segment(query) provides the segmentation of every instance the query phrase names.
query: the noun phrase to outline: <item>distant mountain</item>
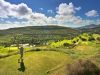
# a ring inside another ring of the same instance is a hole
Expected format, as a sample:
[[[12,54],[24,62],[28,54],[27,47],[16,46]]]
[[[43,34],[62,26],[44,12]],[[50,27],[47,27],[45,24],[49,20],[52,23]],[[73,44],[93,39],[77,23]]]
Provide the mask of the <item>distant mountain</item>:
[[[16,28],[12,28],[4,30],[0,30],[0,34],[4,35],[15,34],[64,34],[71,33],[75,33],[78,31],[76,30],[68,27],[58,26],[30,26],[26,27],[22,27]]]
[[[92,25],[89,25],[77,28],[77,31],[78,29],[81,33],[85,33],[83,32],[88,33],[96,33],[100,34],[100,25],[90,24]]]
[[[77,28],[80,29],[89,29],[93,28],[98,27],[98,25],[92,24],[90,25],[88,25]]]
[[[28,40],[31,38],[31,39],[44,40],[56,40],[54,39],[58,40],[63,39],[66,37],[66,38],[70,38],[77,34],[78,32],[78,30],[72,28],[60,26],[29,26],[27,27],[13,28],[8,29],[4,30],[0,30],[0,39],[3,40],[1,39],[6,40],[7,40],[7,39],[17,35],[21,35],[19,36],[21,37]]]

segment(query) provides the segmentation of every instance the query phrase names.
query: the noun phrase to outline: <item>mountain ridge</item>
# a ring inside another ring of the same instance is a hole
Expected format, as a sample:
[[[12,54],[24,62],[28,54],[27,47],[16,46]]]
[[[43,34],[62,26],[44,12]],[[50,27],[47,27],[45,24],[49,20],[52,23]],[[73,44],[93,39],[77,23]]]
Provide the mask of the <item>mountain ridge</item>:
[[[27,40],[32,39],[37,40],[35,39],[40,40],[54,40],[52,39],[56,40],[60,40],[66,38],[64,37],[68,38],[72,38],[70,36],[74,37],[78,32],[78,30],[72,28],[60,26],[29,26],[27,27],[13,28],[7,29],[5,30],[1,30],[0,33],[0,37],[3,37],[2,38],[2,39],[0,38],[2,41],[3,38],[4,41],[6,38],[10,38],[18,35],[20,37]]]

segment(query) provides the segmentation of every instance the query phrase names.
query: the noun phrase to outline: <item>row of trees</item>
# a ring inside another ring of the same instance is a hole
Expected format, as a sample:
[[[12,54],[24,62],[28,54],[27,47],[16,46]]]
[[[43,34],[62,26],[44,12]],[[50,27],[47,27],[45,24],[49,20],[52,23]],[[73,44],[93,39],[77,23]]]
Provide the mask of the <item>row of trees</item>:
[[[19,46],[19,44],[23,44],[36,45],[43,45],[44,44],[45,46],[46,42],[47,44],[49,40],[53,40],[54,42],[54,40],[56,41],[61,38],[51,38],[53,39],[44,38],[40,37],[42,38],[37,38],[32,36],[18,35],[13,35],[15,36],[10,36],[10,38],[5,38],[8,40],[0,41],[0,45],[5,46],[3,47],[8,47],[15,44],[18,48]]]

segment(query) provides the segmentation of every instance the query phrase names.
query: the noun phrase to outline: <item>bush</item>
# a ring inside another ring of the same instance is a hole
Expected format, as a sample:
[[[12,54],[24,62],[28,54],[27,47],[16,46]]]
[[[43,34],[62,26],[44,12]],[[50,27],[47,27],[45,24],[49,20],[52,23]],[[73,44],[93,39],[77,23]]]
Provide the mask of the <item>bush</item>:
[[[88,60],[79,60],[79,61],[72,64],[67,65],[67,69],[68,73],[67,71],[68,75],[100,75],[100,70],[99,69],[95,64]]]

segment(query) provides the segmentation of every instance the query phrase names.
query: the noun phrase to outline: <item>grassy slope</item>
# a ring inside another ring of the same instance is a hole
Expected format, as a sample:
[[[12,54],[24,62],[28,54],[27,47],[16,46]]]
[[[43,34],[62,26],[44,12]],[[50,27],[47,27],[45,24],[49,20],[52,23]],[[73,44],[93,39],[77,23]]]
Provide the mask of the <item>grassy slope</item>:
[[[100,44],[96,45],[98,44],[94,45],[96,44],[92,44],[91,46],[87,45],[80,45],[75,47],[74,49],[75,53],[73,54],[69,53],[69,54],[74,61],[72,61],[73,64],[80,59],[87,60],[89,60],[96,65],[99,69],[100,71]],[[67,75],[67,74],[66,70],[67,71],[66,67],[67,67],[65,63],[65,66],[63,66],[60,68],[50,73],[49,75]],[[66,51],[65,51],[66,54],[68,52]],[[67,51],[69,52],[71,52],[71,51]],[[72,52],[73,52],[74,51],[72,51]]]
[[[24,72],[21,72],[17,70],[20,65],[19,65],[18,61],[19,55],[16,55],[2,59],[0,59],[0,75],[11,75],[15,74],[18,75],[22,74],[27,75],[47,75],[47,71],[51,70],[53,68],[62,64],[65,64],[66,62],[69,63],[72,61],[70,57],[67,55],[63,53],[51,51],[40,51],[38,52],[33,52],[25,53],[24,59],[24,63],[26,68]]]
[[[66,66],[63,66],[60,68],[54,71],[48,75],[67,75],[67,69],[69,69]],[[100,72],[100,55],[99,56],[93,57],[92,58],[88,59],[92,63],[99,69],[99,72]],[[77,67],[81,65],[79,65],[76,67],[76,71],[78,69],[81,69]],[[74,64],[75,67],[77,64],[76,65],[74,63],[76,62],[73,63],[72,64]],[[92,75],[96,75],[96,74],[92,74]],[[87,74],[87,75],[90,75],[90,74]],[[76,61],[77,62],[77,61]],[[67,65],[68,66],[68,65]],[[73,69],[73,68],[72,68]],[[90,68],[91,69],[91,68]],[[75,70],[75,69],[74,69]],[[76,75],[76,74],[75,74]],[[83,75],[83,74],[82,74]]]
[[[77,61],[79,59],[88,59],[92,61],[92,62],[96,64],[95,65],[100,68],[100,44],[91,43],[91,46],[90,44],[88,45],[79,45],[72,49],[60,48],[52,49],[46,48],[46,50],[42,51],[37,51],[29,52],[25,53],[24,59],[24,63],[26,68],[25,72],[21,72],[17,70],[20,65],[19,66],[18,61],[19,55],[15,55],[5,58],[0,59],[0,75],[14,75],[12,74],[21,75],[21,74],[28,75],[67,75],[66,72],[66,64],[74,63],[74,61]],[[51,51],[46,51],[49,49]],[[39,48],[43,50],[41,47]],[[49,72],[48,74],[46,73]],[[45,48],[44,46],[43,48]]]

